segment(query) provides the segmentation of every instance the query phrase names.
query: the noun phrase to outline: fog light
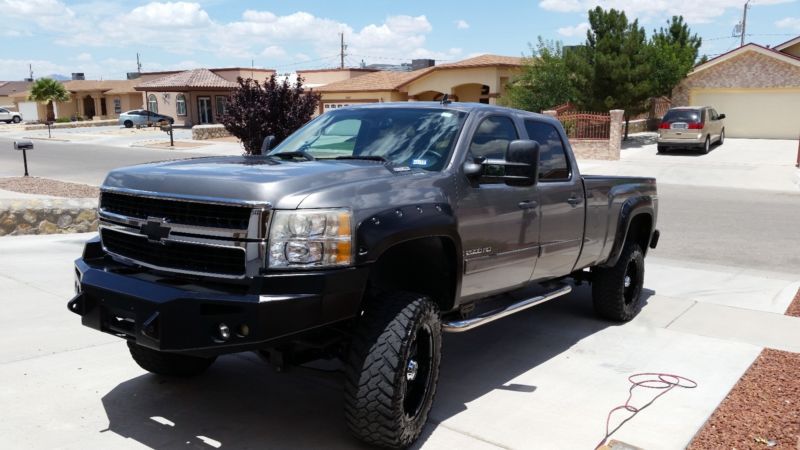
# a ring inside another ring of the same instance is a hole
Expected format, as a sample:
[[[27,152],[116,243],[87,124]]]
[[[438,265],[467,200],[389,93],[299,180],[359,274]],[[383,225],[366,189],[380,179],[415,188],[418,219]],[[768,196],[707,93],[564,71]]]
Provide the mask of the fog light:
[[[219,334],[220,338],[224,341],[227,341],[230,337],[231,336],[229,327],[225,324],[221,323],[218,328],[219,328]]]
[[[238,335],[241,337],[246,337],[249,335],[250,329],[249,331],[249,326],[246,324],[242,324],[239,326]]]

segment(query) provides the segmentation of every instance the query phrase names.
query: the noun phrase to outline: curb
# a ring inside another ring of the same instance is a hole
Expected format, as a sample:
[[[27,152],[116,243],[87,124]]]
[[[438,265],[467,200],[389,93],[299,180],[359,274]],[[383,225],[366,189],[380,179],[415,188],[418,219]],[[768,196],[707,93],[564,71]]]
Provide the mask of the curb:
[[[49,198],[41,199],[36,198],[32,199],[0,199],[0,236],[52,234],[89,232],[96,231],[98,226],[97,205],[97,199],[93,198],[74,199],[70,198]]]

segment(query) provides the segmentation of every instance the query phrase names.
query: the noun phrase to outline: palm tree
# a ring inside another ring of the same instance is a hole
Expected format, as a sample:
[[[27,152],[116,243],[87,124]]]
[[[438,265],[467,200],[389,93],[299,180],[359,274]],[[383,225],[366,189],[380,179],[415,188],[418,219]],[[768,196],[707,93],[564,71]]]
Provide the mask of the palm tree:
[[[47,107],[47,120],[51,121],[55,120],[55,116],[53,104],[54,101],[63,102],[69,101],[70,97],[63,84],[56,80],[49,78],[40,78],[35,81],[30,90],[29,100],[46,103]]]

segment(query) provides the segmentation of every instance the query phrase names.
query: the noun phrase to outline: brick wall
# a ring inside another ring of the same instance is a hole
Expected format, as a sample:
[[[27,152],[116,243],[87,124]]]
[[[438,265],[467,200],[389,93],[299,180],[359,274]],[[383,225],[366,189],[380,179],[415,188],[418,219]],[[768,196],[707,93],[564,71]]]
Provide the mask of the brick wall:
[[[570,144],[577,159],[620,160],[620,155],[621,143],[624,130],[623,110],[609,110],[610,120],[610,124],[609,139],[593,139],[589,140],[581,139],[570,139]],[[542,112],[544,114],[557,117],[556,111],[552,110]]]
[[[747,51],[726,61],[721,62],[695,74],[691,74],[680,83],[673,91],[673,106],[689,106],[691,89],[714,88],[764,88],[800,86],[800,68],[754,51]]]

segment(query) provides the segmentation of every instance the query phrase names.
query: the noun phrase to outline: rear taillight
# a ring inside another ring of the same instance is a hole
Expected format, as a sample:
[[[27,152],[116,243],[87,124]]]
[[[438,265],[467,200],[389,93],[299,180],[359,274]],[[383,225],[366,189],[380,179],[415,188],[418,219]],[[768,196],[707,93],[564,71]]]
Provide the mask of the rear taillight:
[[[661,122],[660,126],[658,127],[661,129],[668,129],[670,128],[670,124],[667,122]]]
[[[694,129],[696,130],[703,129],[704,125],[702,122],[694,122],[688,124],[688,129]]]

